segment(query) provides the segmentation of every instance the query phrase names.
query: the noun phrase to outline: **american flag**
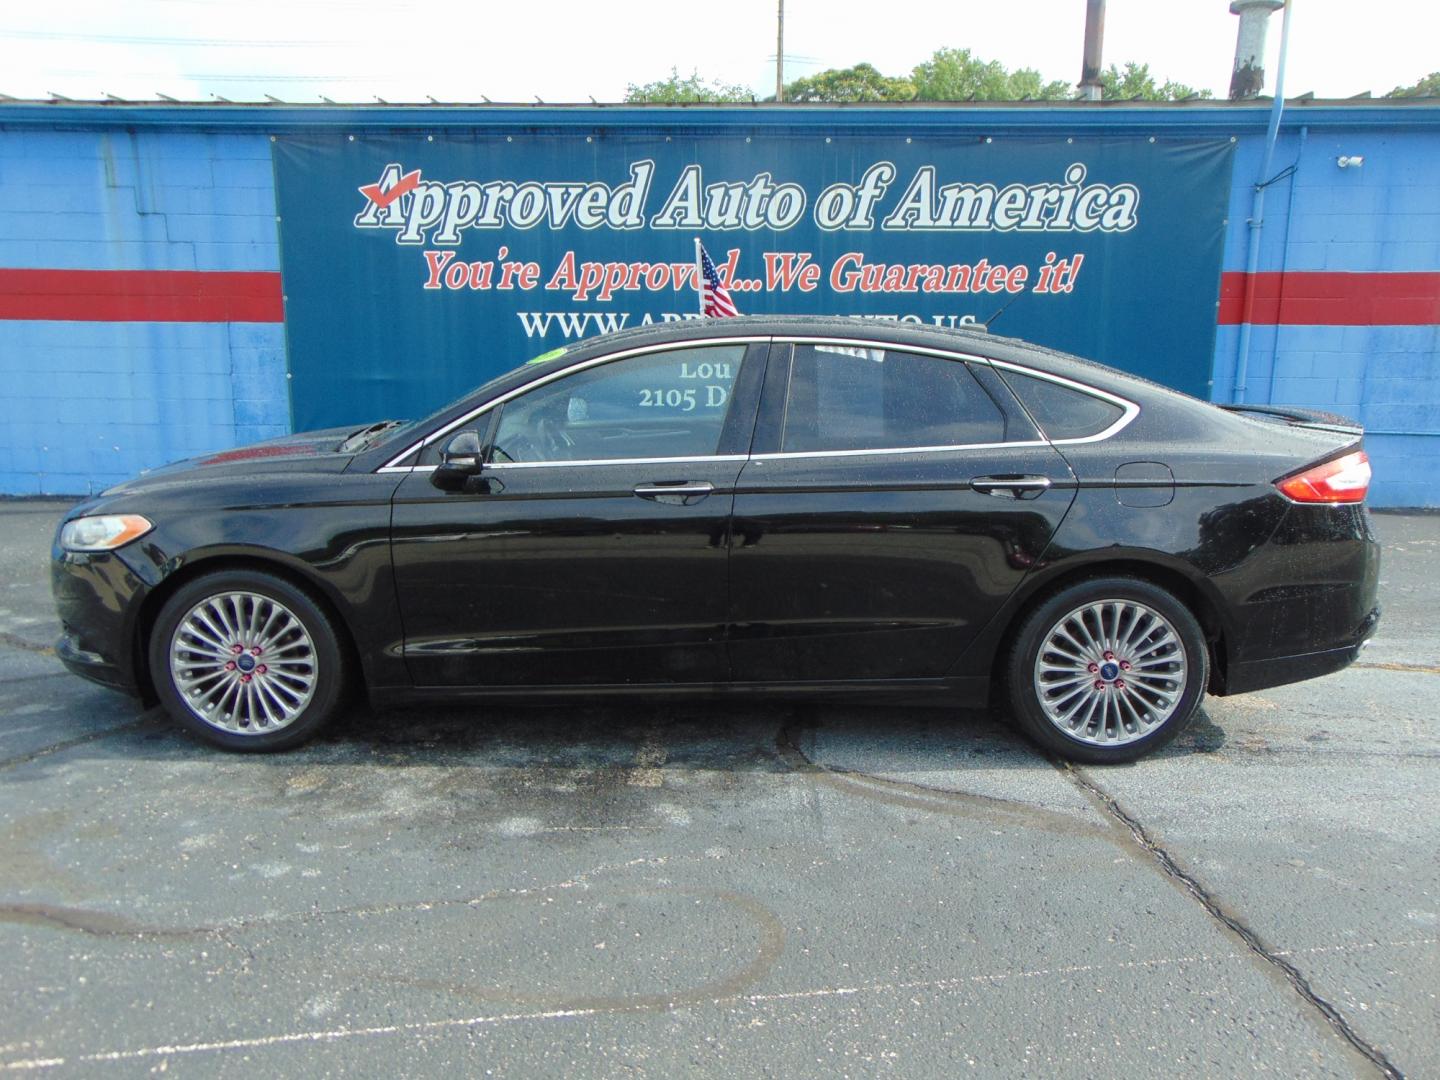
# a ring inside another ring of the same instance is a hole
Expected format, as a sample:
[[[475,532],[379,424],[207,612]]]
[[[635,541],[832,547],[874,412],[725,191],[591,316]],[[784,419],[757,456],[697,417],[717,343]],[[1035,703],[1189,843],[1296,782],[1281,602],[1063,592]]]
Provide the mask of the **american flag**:
[[[728,291],[721,282],[716,267],[697,236],[696,241],[698,279],[700,295],[701,314],[710,317],[731,317],[739,314],[737,309]]]

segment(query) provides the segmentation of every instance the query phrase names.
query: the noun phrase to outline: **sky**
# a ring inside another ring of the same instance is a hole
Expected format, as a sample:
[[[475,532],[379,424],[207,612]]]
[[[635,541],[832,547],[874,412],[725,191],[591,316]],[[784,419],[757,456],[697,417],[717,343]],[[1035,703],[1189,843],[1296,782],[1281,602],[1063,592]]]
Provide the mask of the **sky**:
[[[720,0],[707,5],[659,0],[169,0],[55,0],[46,4],[0,0],[0,93],[27,99],[56,93],[79,99],[95,97],[264,100],[267,94],[288,101],[440,101],[621,101],[628,85],[663,78],[671,71],[752,87],[759,97],[773,92],[776,0]],[[1010,67],[1031,66],[1050,79],[1074,81],[1079,73],[1085,0],[786,0],[786,78],[867,60],[886,74],[905,74],[939,47],[963,47]],[[1285,93],[1339,98],[1411,84],[1440,66],[1440,5],[1434,0],[1390,0],[1368,5],[1349,0],[1294,0]],[[1228,0],[1107,0],[1104,63],[1148,62],[1154,74],[1226,96],[1238,19],[1228,12]],[[1270,23],[1267,93],[1272,89],[1281,29],[1278,13]]]

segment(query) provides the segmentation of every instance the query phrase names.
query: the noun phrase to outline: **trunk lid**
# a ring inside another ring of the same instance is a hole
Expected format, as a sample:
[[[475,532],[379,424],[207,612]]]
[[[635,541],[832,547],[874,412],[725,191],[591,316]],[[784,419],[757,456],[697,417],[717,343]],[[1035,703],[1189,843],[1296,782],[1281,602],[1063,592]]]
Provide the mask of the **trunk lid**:
[[[1305,407],[1239,404],[1222,404],[1218,407],[1228,412],[1264,421],[1285,424],[1291,427],[1329,432],[1349,436],[1357,440],[1363,435],[1363,426],[1355,420],[1336,414]]]
[[[1245,449],[1258,474],[1256,478],[1273,483],[1306,469],[1363,448],[1363,426],[1350,418],[1307,407],[1260,405],[1216,405],[1223,418],[1214,434],[1223,443]]]

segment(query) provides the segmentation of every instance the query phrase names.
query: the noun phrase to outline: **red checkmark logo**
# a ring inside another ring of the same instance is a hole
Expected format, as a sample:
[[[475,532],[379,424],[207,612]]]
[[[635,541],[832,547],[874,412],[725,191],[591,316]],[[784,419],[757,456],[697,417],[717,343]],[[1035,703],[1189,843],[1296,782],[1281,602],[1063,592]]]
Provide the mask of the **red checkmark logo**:
[[[415,190],[420,182],[421,170],[418,169],[406,174],[387,191],[382,191],[378,183],[361,186],[358,190],[363,194],[379,209],[385,209],[398,198]]]

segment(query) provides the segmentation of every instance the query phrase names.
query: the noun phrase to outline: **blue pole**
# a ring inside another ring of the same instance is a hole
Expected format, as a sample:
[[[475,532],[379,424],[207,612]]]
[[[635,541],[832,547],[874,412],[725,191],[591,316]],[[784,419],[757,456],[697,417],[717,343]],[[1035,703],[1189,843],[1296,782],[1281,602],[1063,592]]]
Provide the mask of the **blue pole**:
[[[1286,0],[1274,95],[1261,165],[1254,187],[1251,216],[1248,222],[1246,277],[1246,295],[1238,343],[1233,399],[1235,403],[1244,403],[1248,372],[1254,302],[1254,277],[1258,269],[1266,184],[1270,180],[1274,149],[1284,105],[1284,81],[1291,13],[1294,0]]]
[[[1308,125],[1302,125],[1299,134],[1299,144],[1294,163],[1291,167],[1287,199],[1287,207],[1280,268],[1282,287],[1288,267],[1289,239],[1293,218],[1294,199],[1298,173],[1308,137]],[[1277,375],[1279,343],[1282,328],[1277,324],[1274,347],[1272,351],[1269,383],[1265,400],[1269,404],[1275,404],[1274,389]]]

